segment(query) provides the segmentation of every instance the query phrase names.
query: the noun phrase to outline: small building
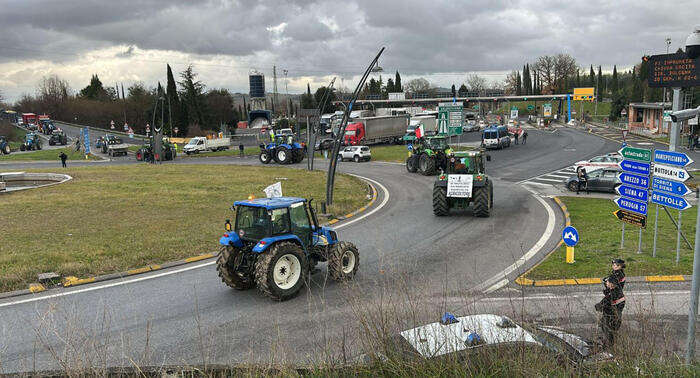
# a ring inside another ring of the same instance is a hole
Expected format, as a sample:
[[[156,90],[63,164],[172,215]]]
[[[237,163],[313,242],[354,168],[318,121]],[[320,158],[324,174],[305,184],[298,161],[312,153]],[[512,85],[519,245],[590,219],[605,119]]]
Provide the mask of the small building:
[[[665,122],[663,119],[664,110],[670,111],[671,107],[671,103],[653,102],[645,102],[641,103],[629,103],[628,120],[629,130],[635,130],[653,134],[669,134],[670,122]]]

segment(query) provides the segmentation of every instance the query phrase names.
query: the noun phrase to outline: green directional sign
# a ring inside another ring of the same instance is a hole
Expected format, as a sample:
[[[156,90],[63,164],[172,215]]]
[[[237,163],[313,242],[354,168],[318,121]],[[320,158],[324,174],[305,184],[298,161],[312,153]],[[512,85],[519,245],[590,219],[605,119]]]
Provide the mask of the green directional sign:
[[[651,150],[626,146],[618,151],[624,158],[644,162],[651,162]]]
[[[478,110],[479,110],[480,106],[479,105],[475,105],[474,104],[473,109]]]
[[[534,106],[532,105],[527,105],[527,109],[530,111],[534,110]]]

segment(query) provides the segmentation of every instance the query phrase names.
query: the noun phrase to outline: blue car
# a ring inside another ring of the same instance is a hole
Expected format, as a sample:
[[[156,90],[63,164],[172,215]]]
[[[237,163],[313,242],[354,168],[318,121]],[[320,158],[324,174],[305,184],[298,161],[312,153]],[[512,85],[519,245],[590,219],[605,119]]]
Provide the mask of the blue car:
[[[232,207],[236,214],[233,225],[228,218],[225,223],[226,233],[218,240],[221,247],[217,263],[217,271],[223,282],[234,289],[245,290],[256,286],[265,295],[275,300],[282,301],[296,296],[319,261],[328,263],[328,276],[337,281],[344,281],[353,278],[359,268],[359,252],[352,243],[338,240],[337,234],[332,228],[319,226],[314,209],[306,199],[294,197],[278,197],[236,201]]]

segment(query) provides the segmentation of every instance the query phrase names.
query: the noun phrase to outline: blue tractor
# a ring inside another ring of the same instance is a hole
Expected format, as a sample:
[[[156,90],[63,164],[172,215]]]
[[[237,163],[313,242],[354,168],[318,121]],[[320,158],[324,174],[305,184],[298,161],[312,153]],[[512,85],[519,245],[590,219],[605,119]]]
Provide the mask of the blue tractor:
[[[233,225],[228,218],[225,223],[226,232],[220,239],[221,248],[217,263],[217,271],[223,282],[234,289],[241,290],[251,289],[255,286],[265,295],[277,301],[281,301],[294,297],[306,282],[310,274],[316,272],[315,266],[320,262],[327,262],[329,276],[336,281],[346,281],[355,276],[359,266],[359,252],[352,243],[338,240],[336,232],[331,228],[319,226],[315,212],[306,199],[293,197],[279,197],[236,201],[232,207],[236,214]]]
[[[306,148],[304,144],[295,141],[293,135],[279,135],[275,137],[274,142],[260,145],[260,152],[259,159],[263,164],[267,164],[274,160],[275,161],[280,164],[287,164],[298,163],[302,161],[304,157]]]
[[[20,150],[23,151],[37,150],[41,150],[42,148],[41,138],[35,133],[27,133],[25,137],[25,142],[20,146]]]

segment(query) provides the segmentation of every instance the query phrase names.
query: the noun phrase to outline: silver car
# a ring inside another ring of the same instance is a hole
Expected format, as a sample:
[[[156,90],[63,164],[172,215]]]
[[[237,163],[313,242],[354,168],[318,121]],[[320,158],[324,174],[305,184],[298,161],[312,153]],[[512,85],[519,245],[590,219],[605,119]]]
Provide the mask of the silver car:
[[[348,160],[352,160],[356,162],[365,161],[371,160],[371,152],[368,146],[347,146],[340,151],[338,157],[341,161]]]

